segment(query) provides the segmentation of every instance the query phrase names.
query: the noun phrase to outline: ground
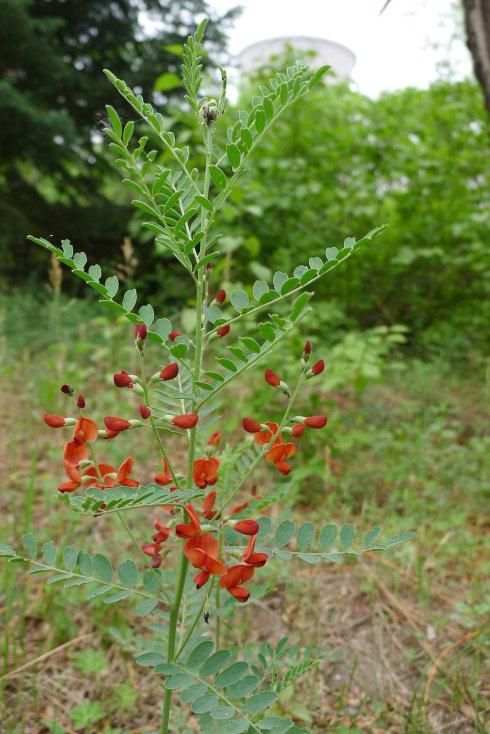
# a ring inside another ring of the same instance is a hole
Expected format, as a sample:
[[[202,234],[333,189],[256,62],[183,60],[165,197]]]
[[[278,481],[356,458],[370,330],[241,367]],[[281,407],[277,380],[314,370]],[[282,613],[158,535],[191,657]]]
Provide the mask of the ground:
[[[482,390],[476,378],[444,374],[437,368],[415,364],[404,375],[387,373],[382,384],[370,385],[362,396],[348,390],[325,396],[333,414],[327,447],[310,446],[311,474],[305,468],[290,511],[295,520],[354,522],[363,527],[382,521],[387,531],[417,529],[418,539],[383,555],[369,554],[348,565],[287,566],[276,560],[269,592],[238,612],[237,621],[224,627],[226,643],[244,645],[251,639],[277,641],[288,631],[295,644],[323,647],[322,664],[285,692],[280,701],[282,710],[317,733],[362,734],[397,732],[463,733],[486,732],[490,684],[485,655],[489,601],[484,593],[489,571],[485,495],[489,443]],[[162,689],[157,677],[136,665],[111,628],[141,627],[128,604],[88,606],[74,590],[64,592],[4,562],[0,598],[2,616],[1,733],[6,734],[97,732],[134,734],[157,731]],[[26,529],[43,538],[63,539],[90,550],[117,547],[117,557],[131,553],[118,529],[106,517],[95,525],[79,527],[67,508],[58,501],[56,485],[62,478],[59,457],[60,438],[40,423],[41,399],[48,388],[22,389],[36,379],[27,360],[18,370],[8,371],[1,386],[0,461],[4,481],[0,505],[1,540],[14,544]],[[137,517],[134,530],[143,536],[148,518]],[[143,450],[143,461],[151,472],[152,463]],[[186,726],[199,731],[190,717]]]

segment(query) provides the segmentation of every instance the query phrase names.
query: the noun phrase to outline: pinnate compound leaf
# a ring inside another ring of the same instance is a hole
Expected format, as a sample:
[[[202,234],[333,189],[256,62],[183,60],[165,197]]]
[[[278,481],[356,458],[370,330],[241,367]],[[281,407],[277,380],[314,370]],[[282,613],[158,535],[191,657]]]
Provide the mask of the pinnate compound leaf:
[[[214,675],[217,673],[228,663],[231,656],[231,651],[227,650],[218,650],[207,659],[202,666],[199,672],[201,677],[205,677],[209,675]]]
[[[95,554],[92,558],[93,566],[93,570],[97,578],[104,582],[108,583],[112,582],[113,576],[113,571],[112,566],[110,562],[104,555],[100,554]]]
[[[136,584],[138,580],[138,570],[135,563],[131,560],[126,560],[119,566],[118,571],[118,576],[122,584],[129,587],[133,588]]]
[[[215,687],[225,687],[234,684],[239,680],[247,673],[249,668],[248,663],[241,661],[234,663],[221,672],[215,679]]]
[[[275,538],[275,545],[280,548],[288,544],[294,535],[296,531],[296,525],[293,521],[285,520],[278,527],[276,531]]]
[[[261,691],[245,701],[243,705],[243,710],[247,713],[256,713],[264,710],[270,707],[277,699],[277,694],[273,691]]]
[[[213,641],[210,639],[206,639],[201,642],[193,649],[188,658],[186,662],[186,667],[192,668],[203,665],[204,662],[208,659],[212,652],[214,645]]]

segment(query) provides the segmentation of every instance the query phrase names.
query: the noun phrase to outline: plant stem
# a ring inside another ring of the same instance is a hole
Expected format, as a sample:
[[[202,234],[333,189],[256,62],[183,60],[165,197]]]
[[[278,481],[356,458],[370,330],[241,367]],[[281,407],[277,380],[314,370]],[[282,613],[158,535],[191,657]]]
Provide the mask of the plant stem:
[[[177,490],[181,489],[178,479],[172,465],[169,455],[159,434],[157,426],[154,417],[150,415],[149,420],[152,432],[160,450],[162,456],[165,460],[168,467]],[[144,371],[144,356],[142,350],[140,353],[140,364],[141,386],[143,390],[143,395],[145,403],[149,408],[150,406],[148,387],[146,383]]]
[[[199,381],[201,374],[203,359],[203,335],[207,324],[203,317],[205,270],[201,268],[198,275],[195,313],[196,317],[195,332],[195,345],[193,375],[193,381]],[[171,663],[175,660],[176,631],[188,567],[188,559],[182,551],[179,571],[177,578],[173,605],[170,613],[167,653],[167,662]],[[204,197],[208,198],[210,183],[210,175],[209,170],[211,158],[211,148],[212,132],[208,129],[205,133],[204,137],[206,160],[203,190]],[[196,444],[196,427],[190,431],[189,438],[187,478],[187,487],[191,487]],[[161,734],[168,734],[169,726],[172,691],[167,689],[165,693],[162,712],[162,719]],[[206,247],[205,211],[202,207],[201,218],[204,232],[201,242],[199,254],[201,258],[205,256]],[[193,399],[193,411],[197,405],[197,401]],[[187,514],[185,510],[183,514],[185,518]],[[190,637],[185,639],[186,644]],[[183,647],[182,645],[179,654]]]

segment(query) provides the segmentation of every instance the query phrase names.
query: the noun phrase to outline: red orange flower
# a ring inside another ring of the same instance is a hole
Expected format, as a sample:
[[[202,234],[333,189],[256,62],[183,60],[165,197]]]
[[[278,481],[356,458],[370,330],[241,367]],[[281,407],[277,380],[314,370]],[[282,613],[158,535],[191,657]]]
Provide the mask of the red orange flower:
[[[242,556],[243,562],[251,566],[256,567],[260,567],[264,566],[268,559],[268,555],[264,553],[255,553],[256,535],[250,536],[250,538],[246,547],[245,551]]]
[[[245,583],[253,577],[254,573],[254,567],[249,565],[240,564],[229,567],[225,574],[220,577],[220,587],[225,589],[240,602],[246,602],[250,596],[250,592],[241,585]]]
[[[204,499],[202,509],[202,513],[204,518],[211,520],[216,516],[217,512],[214,508],[214,504],[216,500],[217,495],[217,491],[211,491]]]
[[[220,463],[218,459],[214,457],[203,459],[198,459],[194,461],[193,472],[193,478],[197,486],[203,489],[209,485],[213,485],[217,482],[218,476],[218,471]]]
[[[164,472],[159,474],[155,475],[154,479],[156,483],[162,486],[172,483],[173,479],[166,461],[163,457],[162,459],[163,471]]]
[[[65,471],[69,481],[62,482],[58,487],[59,491],[63,493],[70,493],[74,491],[80,487],[82,482],[82,477],[80,471],[74,466],[73,466],[68,462],[64,461]]]

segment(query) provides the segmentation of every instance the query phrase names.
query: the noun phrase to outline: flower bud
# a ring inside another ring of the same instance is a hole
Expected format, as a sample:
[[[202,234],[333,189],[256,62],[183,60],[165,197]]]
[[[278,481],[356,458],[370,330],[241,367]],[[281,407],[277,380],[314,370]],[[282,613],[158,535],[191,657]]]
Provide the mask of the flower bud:
[[[147,327],[145,323],[138,323],[135,328],[135,340],[138,341],[142,341],[146,340],[147,336]]]
[[[301,437],[304,433],[305,427],[303,424],[299,423],[299,424],[294,425],[291,430],[292,435],[297,438]]]
[[[303,353],[305,357],[309,356],[311,353],[311,344],[310,340],[307,340],[305,343]]]
[[[314,364],[311,368],[309,372],[309,376],[314,376],[319,374],[323,372],[325,364],[324,365],[324,360],[320,360]]]
[[[178,375],[179,371],[179,367],[177,363],[173,363],[163,368],[159,374],[159,378],[164,381],[167,381],[173,379]]]
[[[214,432],[208,440],[208,445],[213,446],[218,446],[221,441],[222,436],[220,432]]]
[[[312,416],[304,419],[304,425],[311,428],[317,429],[321,429],[327,424],[328,420],[327,416]]]
[[[242,422],[243,427],[247,432],[252,433],[257,433],[263,430],[262,425],[253,420],[249,418],[244,418]]]
[[[216,333],[218,337],[223,337],[227,335],[230,331],[231,326],[228,323],[217,328]]]
[[[139,407],[139,411],[142,419],[146,420],[150,417],[152,412],[150,408],[147,406],[143,404],[142,403]]]
[[[79,394],[77,400],[77,407],[80,409],[82,409],[86,407],[86,402],[82,394]]]
[[[250,520],[233,520],[229,521],[229,523],[233,529],[242,534],[249,536],[256,535],[259,530],[259,523],[255,520]]]
[[[274,387],[279,387],[281,383],[281,381],[279,377],[276,373],[269,369],[265,369],[265,379],[267,383]]]
[[[66,425],[73,425],[76,421],[73,419],[67,419],[63,417],[54,414],[46,413],[42,416],[46,425],[52,428],[58,428],[63,427]],[[70,421],[70,423],[67,422]]]
[[[88,459],[84,459],[80,461],[78,466],[80,470],[84,470],[90,467],[94,466],[94,462]]]
[[[118,433],[131,428],[133,423],[128,420],[118,417],[110,416],[104,417],[104,422],[106,427],[109,431]]]
[[[60,388],[61,392],[67,395],[68,395],[72,396],[74,393],[74,389],[68,385],[67,384],[63,384]]]
[[[191,429],[197,424],[198,420],[198,415],[193,413],[189,414],[184,414],[179,416],[175,416],[171,418],[172,424],[180,428],[185,429]]]
[[[224,302],[226,299],[226,292],[224,289],[220,289],[216,295],[214,299],[216,303],[220,304]]]
[[[175,330],[173,330],[169,333],[169,337],[168,338],[173,342],[177,337],[182,335],[181,333]]]
[[[115,386],[119,388],[131,388],[133,384],[133,379],[125,370],[121,370],[121,372],[114,374],[113,379]]]
[[[157,556],[152,557],[150,563],[151,567],[155,569],[155,568],[159,568],[161,564],[163,559],[160,555],[155,555]]]

